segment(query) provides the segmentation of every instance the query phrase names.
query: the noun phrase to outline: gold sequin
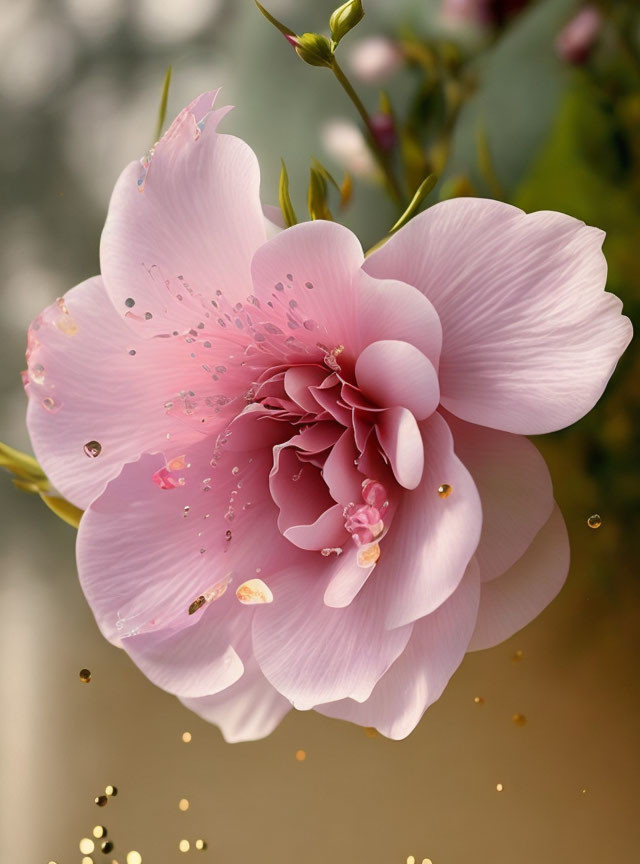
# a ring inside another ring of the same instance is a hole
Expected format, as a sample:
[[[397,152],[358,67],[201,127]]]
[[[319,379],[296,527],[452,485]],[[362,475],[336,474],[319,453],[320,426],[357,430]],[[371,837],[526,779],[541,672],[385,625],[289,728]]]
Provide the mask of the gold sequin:
[[[446,483],[442,483],[438,488],[438,496],[444,499],[450,496],[453,490],[451,485]]]
[[[142,855],[137,851],[133,850],[129,852],[128,851],[126,859],[126,864],[142,864]]]
[[[189,808],[189,803],[188,799],[184,798],[183,798],[179,800],[178,806],[181,811],[186,812]]]
[[[205,840],[201,839],[197,839],[194,844],[196,849],[200,851],[206,850],[207,848],[207,844]]]
[[[86,668],[82,668],[79,673],[80,680],[84,683],[90,683],[92,676],[90,670]]]
[[[186,839],[182,839],[179,843],[179,851],[187,853],[190,849],[190,844],[188,840]]]
[[[192,735],[190,732],[186,731],[182,733],[182,741],[185,743],[190,743],[192,739]]]
[[[105,837],[107,833],[107,829],[104,826],[98,825],[93,828],[93,836],[98,839]]]
[[[297,761],[301,762],[305,761],[307,756],[306,751],[300,749],[296,751],[295,757]]]
[[[82,838],[79,843],[79,848],[81,852],[85,855],[91,854],[95,848],[95,844],[93,840],[89,838]]]

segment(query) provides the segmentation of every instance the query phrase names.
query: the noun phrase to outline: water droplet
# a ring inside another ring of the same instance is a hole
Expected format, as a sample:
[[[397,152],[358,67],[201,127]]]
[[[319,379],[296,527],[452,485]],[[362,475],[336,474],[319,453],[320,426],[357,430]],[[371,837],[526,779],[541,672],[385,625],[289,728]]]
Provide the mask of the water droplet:
[[[364,567],[368,567],[376,563],[380,556],[380,547],[378,543],[374,543],[370,545],[360,548],[357,560],[358,566]]]
[[[35,364],[30,370],[30,377],[31,381],[40,384],[44,383],[44,367],[40,364]]]
[[[284,286],[282,282],[277,282],[274,287],[276,291],[281,292],[285,291],[284,290]]]
[[[82,668],[79,673],[80,680],[84,683],[90,683],[92,676],[90,670],[86,668]]]
[[[450,496],[453,490],[451,485],[445,483],[438,487],[438,496],[444,499]]]
[[[205,605],[206,599],[204,595],[201,595],[192,602],[188,608],[188,614],[192,615]]]
[[[51,413],[56,413],[60,410],[61,404],[57,402],[52,396],[47,396],[42,400],[42,404],[45,409]]]
[[[525,715],[518,713],[512,714],[512,722],[516,725],[521,727],[526,725],[527,719]]]
[[[129,308],[132,308],[135,304],[135,300],[132,298],[127,298],[125,301],[125,306]]]
[[[93,440],[86,443],[83,448],[85,455],[91,458],[96,458],[101,454],[102,450],[102,445],[97,441]]]
[[[273,595],[269,587],[260,578],[254,578],[243,583],[236,589],[236,597],[242,604],[246,605],[267,604],[273,602]]]
[[[134,349],[130,349],[128,352],[129,355],[131,356],[135,356],[136,354],[136,350]]]
[[[318,323],[312,319],[308,319],[303,322],[303,327],[309,331],[313,331],[318,329]]]
[[[190,511],[190,507],[189,505],[185,505],[183,509],[183,518],[186,518],[188,515]]]
[[[94,803],[98,806],[100,807],[104,807],[108,803],[108,799],[107,796],[103,794],[98,796],[94,799]]]
[[[593,529],[598,529],[602,524],[602,520],[600,514],[592,514],[587,521],[588,526]]]
[[[113,851],[114,846],[112,842],[109,840],[105,840],[101,845],[101,851],[105,854],[107,854]]]
[[[310,290],[314,288],[313,283],[307,281],[306,283],[305,281],[305,287]]]
[[[232,537],[232,531],[229,529],[228,528],[225,532],[225,538],[227,542],[231,541]]]
[[[237,476],[239,474],[240,470],[238,466],[234,466],[231,472],[233,476]]]
[[[153,318],[152,313],[148,312],[146,312],[144,316],[145,320],[149,320]]]

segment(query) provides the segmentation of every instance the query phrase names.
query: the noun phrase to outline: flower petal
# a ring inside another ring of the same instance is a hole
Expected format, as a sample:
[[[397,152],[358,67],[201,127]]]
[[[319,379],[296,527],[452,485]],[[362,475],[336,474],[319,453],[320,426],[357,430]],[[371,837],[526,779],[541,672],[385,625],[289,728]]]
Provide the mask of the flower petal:
[[[621,301],[604,291],[607,265],[601,251],[603,233],[561,213],[543,212],[526,215],[510,205],[483,199],[456,199],[438,204],[416,217],[366,260],[365,271],[378,278],[395,277],[414,285],[431,300],[442,322],[443,338],[440,379],[443,407],[469,422],[524,434],[545,433],[569,425],[584,415],[597,401],[631,337],[631,323],[621,315]]]
[[[422,477],[424,465],[424,447],[419,427],[413,414],[406,408],[396,407],[380,412],[377,421],[376,432],[381,445],[390,461],[396,479],[400,485],[410,490],[415,489],[420,483]]]
[[[118,474],[124,463],[138,458],[141,453],[170,450],[175,454],[206,432],[215,434],[230,415],[213,406],[189,415],[179,393],[197,389],[199,396],[214,397],[219,387],[204,370],[193,347],[181,338],[139,339],[115,311],[100,277],[94,277],[70,290],[59,304],[54,304],[35,320],[30,330],[28,356],[29,370],[27,422],[35,453],[54,486],[75,505],[83,509],[103,490],[106,483]],[[245,369],[229,370],[234,379],[223,387],[231,392],[240,388]],[[88,456],[83,447],[94,440],[102,447],[97,457]]]
[[[360,354],[356,362],[355,372],[358,385],[365,395],[376,405],[390,408],[400,406],[408,409],[418,421],[425,419],[435,411],[439,402],[439,388],[437,374],[432,364],[419,349],[407,342],[396,340],[381,340],[369,344]]]
[[[553,492],[550,474],[543,458],[535,446],[525,437],[473,425],[447,414],[446,419],[454,438],[455,451],[471,474],[480,494],[483,518],[481,539],[475,555],[480,567],[481,580],[487,581],[501,575],[521,557],[549,518],[554,508]]]
[[[387,611],[387,627],[396,627],[418,619],[434,611],[452,594],[461,580],[480,539],[482,516],[480,499],[471,475],[454,453],[452,435],[444,419],[439,414],[435,414],[421,424],[424,440],[428,442],[423,478],[418,488],[402,495],[389,532],[382,547],[382,553],[375,572],[378,579],[388,581],[394,586]],[[439,486],[446,483],[451,487],[451,494],[443,499],[438,493]]]
[[[137,462],[128,464],[84,514],[78,534],[77,555],[80,582],[104,637],[128,650],[139,633],[172,632],[178,628],[193,629],[205,613],[220,635],[237,647],[237,636],[250,629],[252,609],[235,602],[235,587],[258,571],[268,583],[270,573],[302,555],[276,529],[277,511],[268,493],[268,473],[272,458],[268,449],[247,454],[225,453],[213,468],[209,462],[214,446],[207,439],[185,453],[184,485],[162,490],[152,480],[154,472],[165,463],[161,456],[144,456]],[[211,591],[220,597],[191,615],[187,610],[197,598]],[[225,604],[230,597],[238,615],[231,615]],[[172,665],[171,651],[166,653],[165,662]],[[236,618],[242,625],[236,633]]]
[[[343,609],[330,608],[322,601],[327,582],[326,563],[324,559],[314,567],[310,564],[285,570],[274,576],[270,583],[273,587],[274,603],[256,611],[253,624],[253,640],[255,655],[265,676],[298,709],[306,710],[318,704],[349,697],[361,701],[368,698],[376,682],[403,650],[411,634],[411,625],[385,631],[384,622],[390,586],[382,580],[370,580],[350,605]]]
[[[130,312],[129,323],[148,335],[191,328],[212,312],[211,301],[219,290],[230,303],[244,301],[251,290],[250,263],[254,252],[267,238],[259,196],[259,168],[254,154],[246,144],[235,137],[216,133],[217,123],[228,109],[208,112],[218,91],[203,95],[183,110],[156,146],[146,171],[139,163],[131,163],[120,176],[112,196],[100,248],[101,269],[110,297],[121,315]],[[135,306],[129,308],[128,299],[135,301]],[[154,316],[145,321],[145,312]]]
[[[479,612],[475,630],[468,650],[477,650],[491,647],[507,639],[534,619],[557,596],[565,581],[569,566],[569,544],[565,524],[559,509],[555,506],[551,516],[521,559],[502,575],[482,584]]]
[[[272,687],[264,677],[255,659],[246,661],[243,675],[230,687],[213,695],[196,698],[181,698],[182,703],[205,720],[218,726],[227,742],[232,743],[261,739],[269,735],[281,721],[292,705]]]
[[[367,700],[361,704],[349,699],[315,707],[320,713],[378,729],[381,734],[396,740],[404,738],[411,733],[428,707],[439,698],[464,656],[475,624],[480,594],[480,583],[477,563],[472,558],[463,579],[450,597],[432,613],[415,622],[411,637],[404,651],[378,682]]]

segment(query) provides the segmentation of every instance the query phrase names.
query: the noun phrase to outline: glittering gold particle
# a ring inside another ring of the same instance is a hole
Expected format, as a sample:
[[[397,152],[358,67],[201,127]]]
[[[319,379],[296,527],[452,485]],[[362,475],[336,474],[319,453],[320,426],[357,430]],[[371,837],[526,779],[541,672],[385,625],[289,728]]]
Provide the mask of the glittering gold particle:
[[[475,696],[474,699],[474,703],[478,705],[483,705],[485,700],[482,696]]]
[[[527,719],[525,715],[518,713],[512,714],[512,722],[518,726],[522,726],[526,725]]]
[[[88,855],[92,853],[95,849],[95,845],[93,840],[89,838],[82,838],[79,843],[79,849],[83,855]]]
[[[179,809],[184,812],[188,810],[190,805],[188,799],[185,798],[181,798],[178,804]]]
[[[90,683],[92,676],[90,670],[86,668],[82,668],[79,673],[80,680],[84,683]]]
[[[142,857],[140,853],[134,850],[127,853],[126,860],[126,864],[142,864]]]
[[[190,732],[186,731],[182,733],[182,742],[187,743],[191,742],[192,738],[192,734]]]
[[[504,788],[502,783],[497,783],[496,785],[496,789],[498,792],[502,792]]]
[[[422,864],[433,864],[432,860],[429,858],[425,858],[424,860],[423,858]]]
[[[307,756],[306,751],[300,749],[296,751],[295,757],[297,761],[301,762],[305,761]]]
[[[117,796],[118,792],[118,790],[116,786],[112,785],[107,785],[105,788],[105,794],[109,797],[113,797]]]
[[[109,840],[105,840],[101,845],[101,851],[106,854],[110,853],[113,849],[115,845]]]
[[[201,839],[197,839],[194,844],[196,849],[200,851],[206,850],[207,848],[207,844],[205,840]]]
[[[407,858],[406,864],[416,864],[416,860],[414,856],[413,855],[409,855]]]
[[[104,807],[108,803],[108,799],[106,795],[103,795],[105,794],[97,796],[94,800],[95,804],[100,807]]]
[[[602,520],[600,514],[593,514],[587,518],[587,522],[588,526],[593,529],[599,528],[602,524]]]
[[[188,840],[184,839],[181,839],[179,843],[179,851],[187,853],[190,849],[190,844]]]
[[[523,651],[519,649],[517,650],[516,650],[512,656],[512,662],[519,662],[523,659],[524,655]]]
[[[105,837],[107,833],[107,829],[103,826],[97,824],[93,829],[93,836],[98,839]]]
[[[438,496],[444,499],[450,496],[453,490],[451,485],[444,483],[438,487]]]
[[[82,860],[81,864],[94,864],[93,858],[86,856],[82,858]]]

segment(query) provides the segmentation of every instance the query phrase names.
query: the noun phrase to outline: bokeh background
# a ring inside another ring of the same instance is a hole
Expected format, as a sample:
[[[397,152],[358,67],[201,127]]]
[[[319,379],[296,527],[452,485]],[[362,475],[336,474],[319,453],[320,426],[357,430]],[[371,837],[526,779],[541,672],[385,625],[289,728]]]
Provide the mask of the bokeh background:
[[[128,850],[139,851],[145,864],[171,864],[185,859],[178,842],[192,842],[187,855],[217,862],[259,861],[265,864],[403,864],[411,856],[435,864],[588,864],[637,861],[640,694],[637,674],[640,361],[632,344],[597,409],[572,429],[536,441],[550,465],[572,542],[571,573],[564,591],[540,618],[506,644],[467,657],[442,698],[407,740],[396,743],[312,713],[292,712],[268,740],[226,745],[217,729],[197,719],[135,669],[125,654],[101,639],[76,580],[73,530],[59,522],[38,500],[15,490],[8,475],[0,476],[0,860],[11,864],[82,861],[78,843],[96,824],[106,825],[116,848],[105,856],[97,847],[93,860],[125,863]],[[98,240],[110,192],[120,169],[152,144],[161,85],[167,65],[173,65],[169,118],[204,88],[223,86],[223,99],[237,106],[224,128],[245,138],[258,152],[264,202],[276,204],[281,155],[288,164],[294,203],[304,213],[309,160],[312,155],[341,177],[345,159],[356,176],[353,205],[338,217],[373,245],[396,218],[371,173],[353,124],[353,109],[326,70],[304,66],[250,0],[0,0],[0,317],[1,439],[29,450],[24,424],[25,399],[20,384],[27,323],[47,304],[98,269]],[[457,1],[448,20],[431,0],[364,0],[366,18],[341,46],[345,69],[359,40],[381,34],[400,46],[404,60],[381,84],[390,92],[406,156],[415,175],[424,168],[444,175],[426,203],[451,194],[493,195],[530,209],[558,209],[605,229],[611,288],[635,318],[640,304],[640,10],[634,0],[603,5],[595,45],[558,53],[557,34],[584,4],[571,0],[484,3],[484,20],[468,20],[473,2]],[[326,29],[331,0],[270,0],[269,8],[298,32]],[[357,89],[373,110],[379,83],[360,82]],[[120,789],[103,810],[92,802],[111,783]],[[587,527],[587,518],[597,511],[602,527]],[[81,666],[92,671],[91,684],[81,684]],[[195,838],[205,838],[207,851],[195,851]]]

